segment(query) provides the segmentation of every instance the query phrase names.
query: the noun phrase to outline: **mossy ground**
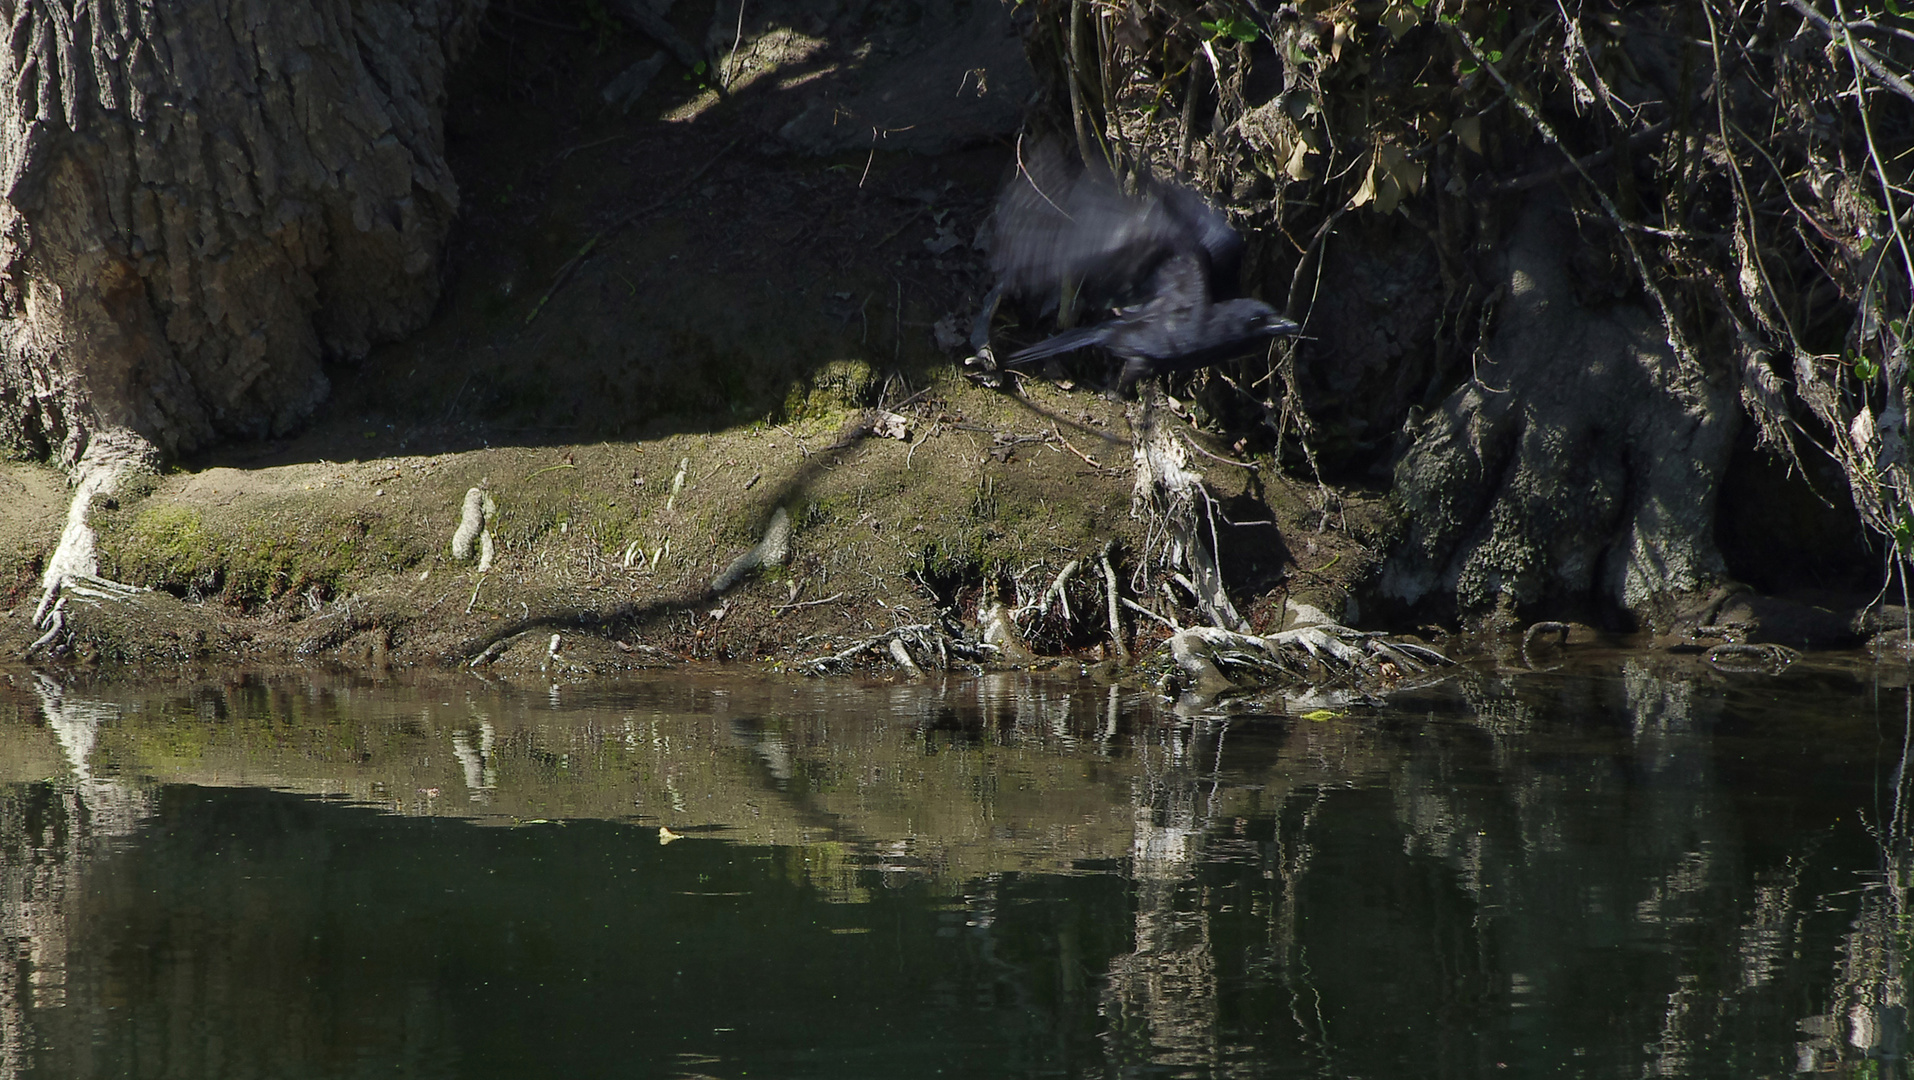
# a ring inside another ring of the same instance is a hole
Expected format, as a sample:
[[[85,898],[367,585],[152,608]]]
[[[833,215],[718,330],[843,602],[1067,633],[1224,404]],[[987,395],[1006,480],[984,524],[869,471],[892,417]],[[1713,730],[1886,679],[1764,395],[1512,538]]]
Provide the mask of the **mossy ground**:
[[[1145,524],[1131,515],[1127,405],[1031,382],[1024,397],[994,393],[950,377],[912,402],[906,440],[863,433],[865,410],[841,396],[842,382],[807,394],[804,416],[627,442],[492,448],[424,455],[170,471],[95,509],[103,572],[156,592],[122,613],[90,609],[75,618],[77,658],[150,662],[312,659],[431,665],[467,658],[504,633],[524,633],[499,662],[579,674],[689,659],[803,660],[895,624],[935,620],[941,607],[971,619],[984,591],[1041,587],[1068,561],[1089,559],[1115,539],[1120,567],[1133,568],[1150,550]],[[1266,594],[1239,597],[1253,613],[1275,610],[1292,587],[1320,601],[1341,587],[1308,567],[1364,569],[1370,558],[1344,528],[1320,526],[1312,488],[1276,479],[1265,461],[1256,475],[1225,467],[1218,489],[1243,474],[1243,500],[1275,519]],[[779,506],[794,523],[792,558],[715,597],[710,582],[754,543]],[[484,575],[449,552],[467,489],[477,486],[493,496],[495,563]],[[1048,643],[1095,653],[1105,639],[1092,576],[1076,600],[1080,626]],[[29,634],[22,606],[9,621],[16,649]],[[1146,642],[1161,632],[1143,619],[1127,630]],[[46,498],[25,517],[43,521],[58,502]],[[551,634],[561,636],[559,659],[549,656]]]

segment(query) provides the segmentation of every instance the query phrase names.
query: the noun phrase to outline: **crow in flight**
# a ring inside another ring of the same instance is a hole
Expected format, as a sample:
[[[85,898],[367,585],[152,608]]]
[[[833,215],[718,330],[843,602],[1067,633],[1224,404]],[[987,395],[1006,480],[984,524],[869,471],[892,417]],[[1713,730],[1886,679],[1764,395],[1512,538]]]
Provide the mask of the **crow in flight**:
[[[1074,296],[1088,307],[1112,311],[1105,321],[1063,332],[1007,357],[1012,366],[1097,345],[1125,361],[1117,386],[1120,393],[1142,378],[1208,366],[1247,353],[1273,338],[1296,333],[1299,326],[1260,300],[1234,297],[1243,243],[1223,215],[1186,187],[1155,180],[1145,182],[1136,196],[1123,193],[1106,172],[1070,169],[1054,146],[1042,145],[1026,156],[998,202],[993,265],[999,283],[983,314],[986,323],[999,297],[1058,302],[1060,319]]]

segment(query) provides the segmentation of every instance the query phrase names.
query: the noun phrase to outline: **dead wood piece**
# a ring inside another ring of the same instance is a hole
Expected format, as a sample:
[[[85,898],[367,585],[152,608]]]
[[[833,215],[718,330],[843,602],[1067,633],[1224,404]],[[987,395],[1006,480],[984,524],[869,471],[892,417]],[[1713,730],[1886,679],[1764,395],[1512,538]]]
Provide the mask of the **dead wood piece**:
[[[1752,644],[1727,643],[1715,646],[1706,655],[1712,665],[1724,671],[1750,673],[1760,672],[1777,673],[1799,659],[1801,655],[1797,650],[1774,643]],[[1750,663],[1738,664],[1724,661],[1737,657],[1749,659]]]
[[[881,648],[896,661],[897,653],[891,644],[896,641],[902,647],[914,647],[920,655],[936,654],[940,667],[949,667],[951,655],[973,664],[995,659],[1001,649],[992,644],[970,641],[952,636],[934,624],[920,623],[896,627],[860,641],[835,653],[800,662],[797,666],[808,674],[822,675],[843,667],[864,651]],[[921,666],[916,666],[913,659],[913,666],[905,668],[921,674]],[[899,667],[905,666],[900,659]]]
[[[1263,637],[1211,627],[1195,627],[1176,631],[1166,645],[1173,662],[1199,693],[1215,693],[1231,687],[1278,683],[1305,684],[1315,686],[1342,684],[1376,687],[1394,685],[1403,673],[1420,675],[1455,663],[1439,651],[1420,644],[1326,622],[1315,622]]]

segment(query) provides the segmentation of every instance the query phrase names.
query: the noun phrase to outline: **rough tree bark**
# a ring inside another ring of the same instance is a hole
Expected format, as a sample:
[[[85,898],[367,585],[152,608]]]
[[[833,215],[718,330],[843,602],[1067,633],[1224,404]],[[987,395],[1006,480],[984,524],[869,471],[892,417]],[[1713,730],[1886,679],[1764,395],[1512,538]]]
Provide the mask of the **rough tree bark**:
[[[362,357],[373,343],[405,334],[423,323],[438,295],[439,247],[457,207],[457,190],[444,158],[440,120],[448,65],[476,25],[484,0],[0,0],[9,35],[0,65],[0,322],[0,443],[73,466],[82,500],[110,491],[118,475],[153,452],[182,453],[221,438],[278,435],[308,416],[328,391],[323,360]],[[67,538],[48,566],[48,581],[92,570],[83,503],[76,503]]]
[[[173,453],[220,438],[280,433],[309,414],[327,391],[322,359],[362,356],[372,343],[416,329],[436,299],[439,244],[457,207],[457,191],[443,157],[440,118],[447,64],[473,25],[483,0],[363,3],[334,0],[176,2],[5,0],[0,11],[10,29],[0,116],[0,388],[6,442],[74,463],[96,429],[126,429]]]
[[[1385,567],[1379,588],[1387,599],[1414,606],[1435,598],[1465,613],[1498,613],[1502,618],[1607,605],[1654,623],[1666,622],[1670,607],[1721,582],[1726,570],[1712,539],[1718,479],[1726,468],[1740,420],[1736,379],[1727,371],[1708,372],[1673,353],[1657,317],[1633,299],[1591,308],[1576,298],[1569,259],[1578,246],[1568,208],[1560,198],[1532,196],[1507,243],[1498,323],[1471,378],[1409,433],[1409,442],[1395,469],[1395,492],[1406,513],[1407,534]]]

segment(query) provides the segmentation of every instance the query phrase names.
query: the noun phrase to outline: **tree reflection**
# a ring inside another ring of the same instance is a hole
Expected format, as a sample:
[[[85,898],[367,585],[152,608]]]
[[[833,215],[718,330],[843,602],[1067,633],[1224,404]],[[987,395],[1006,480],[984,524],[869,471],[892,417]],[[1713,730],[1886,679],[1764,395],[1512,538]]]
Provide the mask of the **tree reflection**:
[[[64,1075],[116,1075],[131,1044],[78,1038],[121,1010],[219,1037],[323,1039],[358,1024],[364,1053],[469,1061],[473,1045],[517,1031],[475,988],[536,976],[625,1015],[703,1017],[761,997],[852,1052],[846,1008],[893,1009],[899,1045],[939,1047],[951,1075],[1771,1074],[1791,1070],[1903,1076],[1914,776],[1905,680],[1835,671],[1729,676],[1644,658],[1597,670],[1478,672],[1374,706],[1313,716],[1163,708],[1153,698],[1088,680],[996,675],[946,685],[691,681],[545,694],[239,681],[164,693],[75,689],[42,677],[0,726],[0,1076],[55,1060]],[[203,794],[216,785],[323,795],[397,815],[343,826],[333,804]],[[377,820],[572,825],[387,835]],[[249,1036],[221,1029],[209,1010],[281,1018]],[[282,1060],[280,1048],[228,1049],[230,1070]],[[166,1051],[213,1077],[213,1043]],[[169,959],[152,950],[182,934],[209,936]],[[781,986],[842,977],[784,999]]]

